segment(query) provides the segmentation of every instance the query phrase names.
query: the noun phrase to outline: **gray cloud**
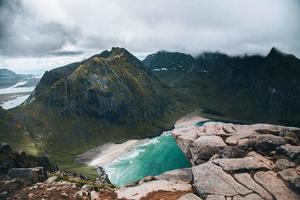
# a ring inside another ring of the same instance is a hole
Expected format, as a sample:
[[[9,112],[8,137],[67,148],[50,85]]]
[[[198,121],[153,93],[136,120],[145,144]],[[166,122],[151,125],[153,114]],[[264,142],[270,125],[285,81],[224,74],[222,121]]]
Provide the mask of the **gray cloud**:
[[[136,53],[157,51],[162,49],[174,51],[181,51],[195,54],[207,50],[213,51],[217,50],[231,54],[256,53],[266,54],[273,45],[284,51],[300,56],[300,42],[299,38],[300,30],[300,4],[298,0],[206,0],[186,0],[113,0],[109,1],[99,0],[49,0],[45,1],[35,0],[8,0],[4,3],[0,0],[1,4],[0,25],[0,53],[12,56],[17,55],[36,55],[53,54],[53,52],[68,52],[73,51],[78,52],[93,49],[103,50],[116,46],[122,46]]]
[[[38,56],[48,54],[54,51],[61,49],[65,44],[69,43],[74,44],[79,36],[79,32],[76,28],[72,27],[65,26],[61,23],[49,20],[50,21],[41,21],[35,13],[30,13],[30,10],[24,6],[23,2],[15,0],[1,0],[0,9],[0,28],[0,52],[2,55],[19,56],[24,56],[33,55]]]

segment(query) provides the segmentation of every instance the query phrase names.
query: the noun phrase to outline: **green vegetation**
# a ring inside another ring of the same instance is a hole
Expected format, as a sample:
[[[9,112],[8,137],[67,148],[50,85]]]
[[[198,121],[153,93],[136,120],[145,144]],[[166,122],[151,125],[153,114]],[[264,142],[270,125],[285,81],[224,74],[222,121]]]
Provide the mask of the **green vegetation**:
[[[98,191],[102,190],[103,189],[109,189],[109,190],[114,188],[114,186],[110,184],[97,184],[96,182],[89,179],[85,180],[78,177],[65,175],[60,174],[56,173],[52,173],[51,175],[50,173],[50,177],[56,177],[55,180],[55,181],[59,182],[60,181],[64,181],[68,182],[73,183],[78,187],[80,187],[80,188],[85,185],[89,185],[93,186],[93,190]]]
[[[188,67],[184,70],[171,68],[167,71],[153,71],[154,74],[163,82],[172,88],[178,101],[182,103],[188,109],[199,108],[216,111],[222,115],[232,119],[238,119],[244,121],[272,123],[279,124],[296,126],[300,126],[300,104],[298,103],[300,100],[300,60],[292,55],[282,53],[273,47],[269,54],[265,57],[256,55],[252,56],[239,56],[231,57],[227,55],[219,53],[204,53],[194,58],[192,64],[190,60],[190,55],[182,55],[178,56],[176,53],[160,52],[147,57],[143,62],[151,69],[154,67],[160,68],[169,65],[171,59],[173,66],[181,64],[185,61]]]
[[[113,48],[110,52],[106,51],[79,63],[75,63],[46,72],[27,104],[13,109],[8,113],[11,119],[6,121],[8,126],[15,127],[9,122],[14,120],[23,128],[17,133],[8,129],[4,131],[3,139],[9,143],[14,142],[16,148],[21,149],[32,154],[46,155],[62,169],[68,170],[93,177],[96,175],[95,170],[75,162],[75,157],[90,149],[108,142],[120,143],[132,139],[139,139],[159,135],[161,132],[172,128],[174,123],[183,113],[182,106],[173,100],[172,94],[168,92],[168,87],[160,83],[158,79],[148,72],[142,62],[125,50],[120,48]],[[26,140],[19,136],[24,136]]]

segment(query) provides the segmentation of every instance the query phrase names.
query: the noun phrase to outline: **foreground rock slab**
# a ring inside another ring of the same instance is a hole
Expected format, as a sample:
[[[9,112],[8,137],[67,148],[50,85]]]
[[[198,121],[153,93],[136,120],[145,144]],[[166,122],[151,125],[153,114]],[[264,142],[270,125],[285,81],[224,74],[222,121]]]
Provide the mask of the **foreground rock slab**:
[[[194,177],[194,185],[197,192],[200,196],[203,196],[208,194],[215,195],[230,196],[241,195],[245,195],[251,193],[252,191],[235,181],[233,177],[223,171],[222,168],[210,162],[208,163],[203,164],[193,167],[192,170]]]
[[[276,173],[272,171],[268,171],[266,172],[257,172],[254,176],[255,181],[256,181],[269,191],[276,199],[281,200],[287,200],[285,199],[294,200],[298,200],[300,197],[300,196],[296,195],[294,192],[287,188],[287,187],[283,182],[283,181],[278,178]]]
[[[300,128],[263,124],[243,125],[228,123],[207,121],[202,120],[201,123],[193,124],[175,129],[173,134],[178,145],[192,164],[193,185],[196,193],[199,198],[209,200],[260,200],[264,199],[269,200],[293,200],[300,199],[300,148],[299,144],[300,138]]]
[[[203,200],[197,196],[196,195],[192,193],[187,193],[189,194],[186,194],[179,198],[178,200]]]
[[[166,191],[173,192],[180,191],[184,191],[188,192],[193,190],[192,189],[191,185],[184,182],[175,182],[163,180],[155,180],[153,181],[148,182],[132,187],[127,187],[116,190],[116,191],[118,198],[130,199],[137,200],[141,199],[143,197],[147,196],[147,194],[157,191]]]

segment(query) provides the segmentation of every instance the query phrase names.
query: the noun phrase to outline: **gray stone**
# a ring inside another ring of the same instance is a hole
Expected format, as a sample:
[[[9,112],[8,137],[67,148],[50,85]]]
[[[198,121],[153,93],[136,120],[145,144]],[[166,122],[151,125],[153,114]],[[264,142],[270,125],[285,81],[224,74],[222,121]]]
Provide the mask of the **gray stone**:
[[[218,165],[222,167],[223,170],[227,171],[236,172],[234,171],[240,172],[238,171],[242,172],[254,170],[270,170],[271,168],[270,166],[253,156],[247,156],[249,157],[241,158],[232,158],[216,159],[212,161],[213,163]]]
[[[194,145],[190,149],[192,157],[193,158],[192,163],[198,164],[202,162],[204,161],[202,160],[209,160],[213,155],[218,154],[219,154],[222,149],[227,146],[224,142],[221,137],[217,136],[200,136],[199,138],[194,141]]]
[[[245,196],[238,195],[233,197],[233,200],[265,200],[256,194],[254,193],[250,193],[252,194],[249,194]]]
[[[285,138],[288,142],[294,145],[298,145],[299,143],[298,137],[297,137],[296,133],[292,132],[284,132],[281,136]]]
[[[254,136],[259,134],[251,129],[247,129],[246,127],[242,126],[243,127],[242,129],[237,131],[234,135],[231,136],[226,138],[225,142],[229,145],[246,146],[251,142],[249,138]],[[249,127],[251,126],[246,126]]]
[[[278,159],[276,162],[276,167],[281,170],[283,170],[287,168],[294,167],[295,165],[295,163],[286,159]]]
[[[187,193],[189,194],[186,194],[179,198],[178,200],[203,200],[201,198],[192,193]]]
[[[98,200],[99,198],[99,193],[95,191],[91,191],[90,195],[90,199],[93,200]]]
[[[262,187],[258,184],[251,178],[250,174],[246,173],[239,173],[234,175],[235,179],[246,187],[250,189],[260,195],[263,199],[268,200],[272,200],[273,198],[269,192],[268,192]]]
[[[95,188],[93,187],[95,186],[86,184],[82,186],[82,189],[85,190],[91,190]]]
[[[185,131],[184,134],[180,135],[177,136],[176,139],[177,144],[186,156],[190,159],[192,155],[191,156],[190,147],[191,146],[198,136],[196,130],[190,130],[190,128],[188,132]],[[194,129],[199,129],[195,127]]]
[[[245,156],[246,154],[247,153],[243,150],[237,147],[233,146],[227,146],[229,147],[225,147],[220,154],[220,157],[225,158],[240,158]]]
[[[98,177],[96,179],[97,184],[111,184],[111,183],[108,176],[102,167],[97,167],[97,171]]]
[[[189,183],[191,182],[193,178],[192,175],[192,170],[189,168],[185,168],[183,169],[179,169],[166,172],[155,177],[157,179],[163,179],[169,181],[181,181]]]
[[[299,158],[300,154],[300,146],[296,146],[288,144],[284,145],[283,145],[277,148],[278,151],[286,155],[292,159]]]
[[[216,154],[212,156],[209,160],[210,161],[217,159],[221,158],[220,157],[219,154]]]
[[[10,169],[8,173],[9,177],[14,178],[16,178],[22,180],[22,183],[27,184],[31,184],[39,182],[44,181],[48,178],[47,175],[47,174],[43,167],[37,167],[35,168],[14,168]]]
[[[257,182],[276,198],[278,200],[288,200],[286,199],[293,200],[299,200],[300,197],[297,195],[292,191],[278,178],[277,177],[275,172],[271,171],[266,171],[268,172],[259,172],[255,173],[254,178],[255,181]]]
[[[255,149],[260,152],[268,153],[270,152],[277,147],[281,145],[283,145],[287,143],[285,139],[281,137],[272,135],[270,134],[263,134],[265,135],[260,135],[256,136],[255,141]]]
[[[136,186],[130,187],[125,187],[117,189],[116,191],[118,198],[121,198],[133,200],[138,200],[150,193],[158,191],[168,191],[173,192],[178,191],[187,192],[191,192],[192,190],[191,184],[184,182],[171,181],[161,180],[155,180],[149,182],[143,183]]]
[[[221,195],[208,195],[206,199],[207,200],[225,200],[225,197]]]
[[[76,193],[77,198],[82,199],[89,196],[89,192],[84,190],[80,190],[77,192]]]
[[[216,194],[214,195],[230,196],[234,196],[239,194],[243,195],[247,194],[251,192],[250,190],[241,185],[232,178],[232,176],[224,172],[221,167],[215,165],[210,162],[207,162],[207,163],[196,166],[192,168],[193,175],[194,179],[194,186],[199,196],[210,194],[211,195]]]
[[[275,163],[272,163],[274,162],[268,159],[266,158],[268,157],[262,156],[263,155],[256,153],[258,152],[252,151],[248,153],[247,156],[252,156],[259,160],[260,160],[260,162],[264,163],[270,167],[272,169],[276,168],[276,167]]]
[[[203,126],[199,128],[199,130],[198,134],[200,137],[203,136],[228,136],[232,135],[235,131],[234,127],[233,129],[233,124],[227,124],[220,122],[206,122]]]
[[[289,168],[284,170],[280,172],[279,173],[279,174],[283,179],[287,181],[291,184],[296,188],[300,189],[299,184],[300,172],[297,173],[296,169],[292,168]]]

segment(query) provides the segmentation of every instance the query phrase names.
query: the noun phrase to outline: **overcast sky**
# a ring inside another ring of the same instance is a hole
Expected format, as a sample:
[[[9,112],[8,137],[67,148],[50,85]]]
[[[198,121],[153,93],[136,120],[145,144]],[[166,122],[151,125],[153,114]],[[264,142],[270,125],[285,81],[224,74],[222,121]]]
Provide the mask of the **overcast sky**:
[[[24,71],[48,69],[82,59],[105,49],[109,49],[113,46],[118,46],[126,48],[139,57],[159,50],[180,51],[195,54],[205,51],[219,51],[231,54],[266,54],[273,45],[284,51],[300,57],[300,0],[294,0],[168,0],[53,0],[0,0],[0,67],[6,67],[18,71]]]

